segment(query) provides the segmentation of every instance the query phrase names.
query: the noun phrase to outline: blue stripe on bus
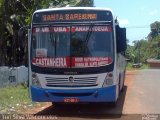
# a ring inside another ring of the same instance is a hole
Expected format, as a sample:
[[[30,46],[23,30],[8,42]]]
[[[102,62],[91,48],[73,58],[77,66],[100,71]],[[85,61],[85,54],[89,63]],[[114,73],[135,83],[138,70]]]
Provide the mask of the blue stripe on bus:
[[[31,91],[32,101],[39,102],[63,102],[64,98],[68,97],[73,98],[71,97],[78,98],[79,100],[79,102],[115,102],[116,100],[116,85],[107,87],[103,88],[91,89],[87,89],[71,90],[66,90],[50,89],[45,89],[39,88],[32,86],[31,87]]]

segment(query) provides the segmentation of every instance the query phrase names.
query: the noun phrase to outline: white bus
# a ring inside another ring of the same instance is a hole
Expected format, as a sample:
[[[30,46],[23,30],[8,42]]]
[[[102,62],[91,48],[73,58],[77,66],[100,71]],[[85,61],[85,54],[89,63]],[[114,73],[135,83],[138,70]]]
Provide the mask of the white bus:
[[[120,92],[123,88],[124,84],[126,61],[124,56],[123,56],[126,49],[126,28],[120,28],[118,22],[110,9],[97,8],[91,7],[66,7],[64,8],[54,8],[38,10],[34,12],[32,22],[29,39],[29,82],[32,101],[41,102],[64,103],[91,103],[95,102],[98,103],[102,103],[111,102],[116,103],[119,96]]]

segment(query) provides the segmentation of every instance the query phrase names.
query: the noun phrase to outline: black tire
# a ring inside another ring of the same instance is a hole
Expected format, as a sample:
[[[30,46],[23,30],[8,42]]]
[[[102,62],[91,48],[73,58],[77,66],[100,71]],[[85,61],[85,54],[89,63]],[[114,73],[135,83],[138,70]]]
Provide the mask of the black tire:
[[[126,71],[124,71],[123,76],[123,83],[121,91],[122,93],[124,91],[124,87],[125,77]]]
[[[56,102],[52,102],[52,106],[54,107],[58,107],[62,105],[61,103]]]
[[[121,85],[120,87],[121,79],[121,75],[119,75],[119,79],[118,88],[118,99],[121,91]]]
[[[116,107],[117,105],[117,101],[113,102],[110,102],[108,103],[109,107]]]

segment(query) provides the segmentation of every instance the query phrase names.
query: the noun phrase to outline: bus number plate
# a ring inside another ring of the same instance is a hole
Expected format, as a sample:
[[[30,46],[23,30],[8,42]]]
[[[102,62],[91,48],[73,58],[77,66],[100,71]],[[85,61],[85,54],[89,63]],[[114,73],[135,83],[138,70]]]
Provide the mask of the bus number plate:
[[[67,103],[75,103],[79,102],[79,99],[77,98],[64,98],[64,102]]]

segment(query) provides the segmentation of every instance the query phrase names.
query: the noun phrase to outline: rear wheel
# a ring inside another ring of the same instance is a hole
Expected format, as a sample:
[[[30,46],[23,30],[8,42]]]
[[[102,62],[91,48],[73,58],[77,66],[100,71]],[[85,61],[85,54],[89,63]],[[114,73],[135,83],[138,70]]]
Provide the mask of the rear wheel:
[[[118,99],[120,94],[121,88],[121,75],[119,75],[119,79],[118,88]]]
[[[62,104],[63,103],[56,102],[52,102],[52,106],[55,107],[61,106]]]
[[[111,107],[116,107],[117,103],[117,101],[113,102],[109,102],[108,105]]]
[[[124,71],[123,74],[123,80],[122,87],[121,91],[123,92],[124,91],[124,87],[125,77],[126,71]]]

